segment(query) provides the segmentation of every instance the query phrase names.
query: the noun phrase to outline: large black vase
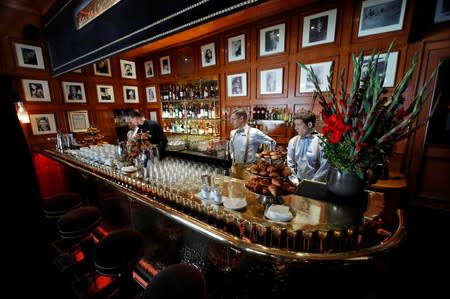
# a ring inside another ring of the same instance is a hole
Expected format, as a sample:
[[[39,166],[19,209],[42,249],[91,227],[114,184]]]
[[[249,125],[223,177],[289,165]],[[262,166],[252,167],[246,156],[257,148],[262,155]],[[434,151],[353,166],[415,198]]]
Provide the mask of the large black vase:
[[[328,191],[339,197],[360,197],[365,187],[365,182],[354,173],[342,171],[331,167],[329,170],[327,181],[327,185]]]

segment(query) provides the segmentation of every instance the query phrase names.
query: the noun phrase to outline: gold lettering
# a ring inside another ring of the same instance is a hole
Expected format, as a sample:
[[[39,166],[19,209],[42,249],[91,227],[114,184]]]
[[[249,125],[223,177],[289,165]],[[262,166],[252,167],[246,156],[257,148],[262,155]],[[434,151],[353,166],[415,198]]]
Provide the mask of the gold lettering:
[[[80,29],[87,24],[109,9],[116,4],[122,0],[92,0],[82,8],[76,14],[77,28]]]

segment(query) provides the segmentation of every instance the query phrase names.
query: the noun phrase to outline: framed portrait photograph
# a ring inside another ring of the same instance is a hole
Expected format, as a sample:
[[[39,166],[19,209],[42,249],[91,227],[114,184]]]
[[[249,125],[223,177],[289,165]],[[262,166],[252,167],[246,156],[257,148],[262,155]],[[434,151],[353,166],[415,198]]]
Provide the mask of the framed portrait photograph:
[[[158,121],[157,111],[155,110],[151,111],[149,113],[149,119],[151,120]]]
[[[245,56],[246,50],[245,45],[245,34],[240,35],[229,38],[228,39],[228,61],[231,62],[236,61],[245,60]]]
[[[215,45],[214,41],[213,43],[211,43],[201,46],[201,57],[202,67],[206,67],[216,65]]]
[[[135,86],[123,85],[123,95],[124,103],[139,103],[138,86]]]
[[[269,55],[277,53],[283,53],[285,49],[285,23],[280,24],[260,29],[260,39],[259,37],[260,45],[259,43],[260,49],[260,56]]]
[[[327,90],[328,83],[327,81],[327,77],[329,73],[331,65],[332,65],[332,61],[327,61],[329,62],[325,62],[313,64],[308,64],[306,65],[308,68],[311,67],[318,78],[319,85],[322,91]],[[301,69],[300,76],[299,93],[313,92],[316,89],[309,74],[302,67]]]
[[[30,114],[30,119],[32,131],[34,135],[52,134],[56,134],[58,132],[57,131],[54,114]]]
[[[406,0],[367,0],[362,2],[360,17],[358,37],[400,30],[402,29],[406,5]]]
[[[237,74],[227,75],[227,93],[228,97],[234,97],[247,96],[247,73],[241,73]]]
[[[282,93],[283,81],[283,68],[275,68],[277,69],[261,70],[260,73],[260,82],[259,80],[260,94],[263,95],[276,94],[280,94]]]
[[[152,103],[157,102],[156,93],[156,87],[154,86],[148,86],[150,87],[146,87],[146,93],[147,101],[148,103]]]
[[[72,132],[86,132],[89,127],[90,127],[88,115],[88,111],[86,110],[80,110],[78,111],[69,111],[68,114],[70,130]]]
[[[377,73],[380,74],[383,72],[386,66],[386,73],[384,81],[383,87],[393,87],[395,84],[395,80],[396,72],[398,57],[398,52],[391,52],[386,65],[386,53],[379,54],[378,61],[376,68]],[[364,59],[361,72],[363,74],[367,72],[368,65],[368,61],[371,56],[367,55],[369,56],[364,56]]]
[[[97,98],[99,103],[114,103],[115,101],[113,85],[96,85],[97,94]]]
[[[435,11],[434,19],[434,23],[444,22],[445,21],[449,21],[450,19],[450,1],[448,0],[437,0]]]
[[[64,81],[63,80],[62,85],[65,103],[86,103],[86,96],[84,86],[84,84],[79,82],[68,82]]]
[[[36,46],[28,45],[20,43],[15,43],[15,48],[18,62],[18,66],[23,67],[29,68],[40,69],[44,70],[45,68],[44,60],[42,50],[40,47]]]
[[[100,76],[107,76],[111,77],[112,75],[111,70],[110,59],[104,59],[94,63],[93,67],[94,69],[94,74]]]
[[[154,60],[151,60],[144,62],[145,72],[145,77],[148,78],[153,78],[155,74],[154,70],[153,61]]]
[[[35,102],[51,102],[51,97],[49,88],[48,81],[44,80],[22,79],[22,84],[26,101]]]
[[[120,63],[121,75],[122,78],[131,79],[136,79],[136,69],[135,62],[133,61],[126,60],[120,59]]]
[[[166,75],[171,73],[171,67],[170,60],[170,56],[163,56],[165,57],[160,57],[160,63],[161,75]]]
[[[307,16],[304,18],[303,27],[302,43],[302,47],[306,47],[313,46],[321,44],[334,42],[335,38],[336,21],[337,13],[337,9],[330,10]]]

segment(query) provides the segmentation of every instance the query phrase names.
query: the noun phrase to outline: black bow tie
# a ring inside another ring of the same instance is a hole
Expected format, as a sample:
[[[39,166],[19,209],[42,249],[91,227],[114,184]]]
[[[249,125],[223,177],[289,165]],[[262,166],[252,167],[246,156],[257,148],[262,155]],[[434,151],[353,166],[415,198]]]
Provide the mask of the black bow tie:
[[[243,133],[245,131],[244,128],[240,128],[242,129],[238,129],[237,128],[236,133]]]

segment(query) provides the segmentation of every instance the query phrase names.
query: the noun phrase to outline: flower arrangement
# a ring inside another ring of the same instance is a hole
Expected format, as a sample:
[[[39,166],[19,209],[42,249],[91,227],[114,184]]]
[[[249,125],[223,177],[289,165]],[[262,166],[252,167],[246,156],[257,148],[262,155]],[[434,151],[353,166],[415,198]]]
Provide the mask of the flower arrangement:
[[[322,108],[323,130],[320,137],[325,157],[329,162],[331,166],[341,171],[355,173],[363,180],[368,170],[374,170],[377,165],[385,165],[392,152],[394,144],[400,140],[405,138],[425,123],[417,124],[417,117],[428,95],[424,92],[437,72],[438,66],[405,110],[403,93],[406,89],[417,64],[417,53],[415,54],[411,65],[403,77],[394,87],[392,93],[388,94],[383,86],[388,58],[393,45],[392,42],[386,54],[384,69],[381,73],[377,71],[377,67],[379,55],[373,50],[368,62],[367,72],[363,72],[364,48],[357,58],[352,53],[353,69],[353,75],[349,94],[344,84],[344,71],[340,73],[339,82],[340,95],[336,95],[332,87],[333,64],[327,77],[328,84],[326,97],[320,88],[318,78],[312,68],[298,62],[299,66],[308,73],[315,87],[314,100],[318,99]],[[439,103],[438,99],[432,110],[431,116]]]
[[[150,149],[152,145],[150,141],[151,135],[145,132],[139,132],[141,133],[136,133],[133,138],[129,141],[127,145],[128,147],[128,151],[130,158],[136,158],[142,151]]]

